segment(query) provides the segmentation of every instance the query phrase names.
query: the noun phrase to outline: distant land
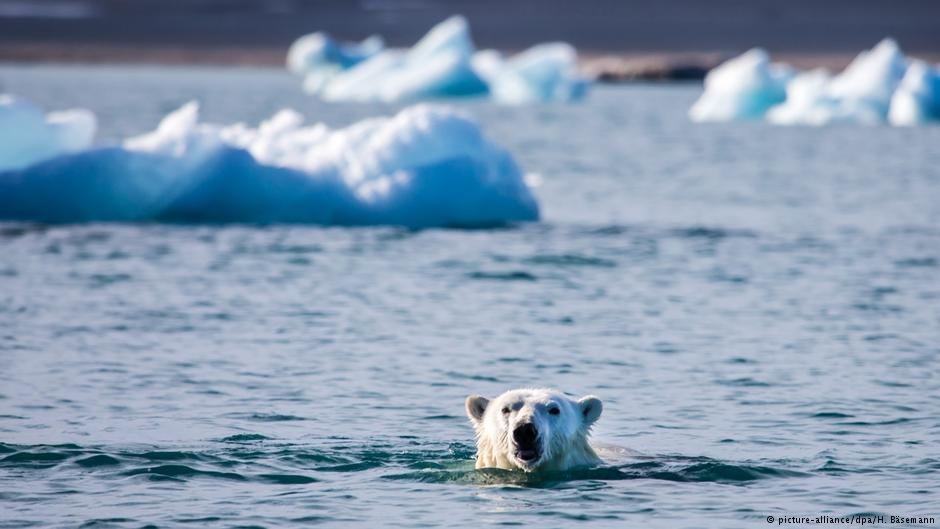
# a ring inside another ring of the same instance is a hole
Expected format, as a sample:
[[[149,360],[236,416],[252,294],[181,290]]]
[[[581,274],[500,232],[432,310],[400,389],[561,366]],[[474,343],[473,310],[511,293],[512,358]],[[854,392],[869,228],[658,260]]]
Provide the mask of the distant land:
[[[586,70],[612,78],[697,78],[717,62],[755,46],[765,47],[774,57],[801,66],[842,67],[857,54],[887,36],[896,38],[906,53],[935,62],[940,61],[940,0],[599,0],[593,1],[547,0],[504,1],[492,0],[319,0],[0,0],[0,61],[191,63],[242,65],[282,65],[288,45],[303,34],[323,29],[339,39],[358,40],[377,33],[391,46],[411,45],[436,23],[455,13],[468,17],[477,46],[513,52],[543,41],[564,40],[578,47]]]

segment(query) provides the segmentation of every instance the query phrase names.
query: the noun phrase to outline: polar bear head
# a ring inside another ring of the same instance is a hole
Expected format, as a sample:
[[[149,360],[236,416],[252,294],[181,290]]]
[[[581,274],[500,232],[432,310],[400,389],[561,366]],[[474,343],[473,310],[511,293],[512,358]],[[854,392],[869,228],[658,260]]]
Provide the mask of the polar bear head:
[[[586,396],[574,401],[558,391],[544,389],[519,389],[506,392],[493,400],[477,395],[471,395],[466,400],[466,410],[476,432],[477,450],[476,468],[488,468],[519,469],[527,471],[540,470],[566,470],[574,467],[595,465],[601,462],[587,440],[591,427],[602,414],[602,402],[595,396]]]

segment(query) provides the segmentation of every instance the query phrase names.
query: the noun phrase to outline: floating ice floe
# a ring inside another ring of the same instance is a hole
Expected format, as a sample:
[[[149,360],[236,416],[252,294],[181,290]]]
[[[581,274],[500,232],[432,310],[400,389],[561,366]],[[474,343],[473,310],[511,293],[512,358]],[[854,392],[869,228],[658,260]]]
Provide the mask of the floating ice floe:
[[[539,207],[518,166],[507,152],[489,141],[471,118],[451,109],[424,105],[407,108],[393,117],[368,119],[336,131],[321,124],[304,127],[301,115],[286,109],[255,128],[240,124],[225,126],[199,123],[197,104],[191,103],[166,116],[155,131],[125,140],[122,146],[98,148],[61,156],[17,170],[0,171],[0,219],[53,222],[118,221],[231,222],[262,223],[291,222],[327,225],[486,226],[519,221],[538,220]]]
[[[359,43],[339,43],[323,32],[316,32],[302,37],[296,40],[289,49],[287,59],[288,70],[297,74],[302,74],[326,66],[334,65],[343,69],[347,69],[380,52],[384,47],[384,41],[379,36],[372,36]]]
[[[832,78],[827,70],[820,68],[800,73],[792,78],[786,85],[785,100],[769,109],[766,113],[766,119],[772,123],[784,125],[800,124],[821,125],[832,119],[830,109],[820,104],[824,97],[826,89]]]
[[[62,154],[87,149],[92,143],[96,127],[96,120],[94,114],[82,108],[44,114],[41,109],[28,101],[6,94],[0,94],[0,171],[25,167],[36,162]]]
[[[781,76],[775,75],[765,53],[755,49],[725,63],[709,73],[705,82],[705,91],[688,113],[693,121],[724,121],[765,118],[772,123],[818,125],[835,122],[912,124],[940,120],[940,89],[938,85],[940,70],[920,61],[908,61],[892,39],[884,39],[871,50],[860,53],[844,71],[834,77],[822,69]]]
[[[557,43],[536,46],[508,60],[503,60],[500,54],[490,51],[476,52],[467,22],[462,16],[453,16],[434,27],[413,47],[407,50],[393,49],[382,50],[368,41],[358,45],[339,45],[321,33],[306,36],[294,43],[288,56],[289,69],[304,76],[304,90],[329,101],[372,101],[399,102],[438,98],[492,95],[498,101],[513,104],[550,101],[573,101],[585,96],[589,82],[577,72],[577,53],[569,44]],[[340,52],[326,50],[353,50]]]
[[[490,51],[479,52],[474,62],[477,71],[488,80],[491,93],[494,100],[510,104],[522,104],[552,101],[577,101],[586,95],[589,83],[577,70],[577,54],[575,49],[567,43],[548,43],[535,46],[501,63],[497,60],[499,56]]]
[[[767,53],[763,49],[755,48],[738,57],[724,63],[708,73],[705,79],[705,91],[690,109],[689,115],[692,120],[697,122],[761,119],[768,110],[786,99],[786,85],[794,74],[793,69],[785,65],[771,64]]]

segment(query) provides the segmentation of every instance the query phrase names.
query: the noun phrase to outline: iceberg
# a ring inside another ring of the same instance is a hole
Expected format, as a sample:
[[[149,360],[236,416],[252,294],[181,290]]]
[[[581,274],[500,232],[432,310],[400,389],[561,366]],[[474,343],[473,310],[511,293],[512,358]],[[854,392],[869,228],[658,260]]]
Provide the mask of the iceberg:
[[[489,88],[472,67],[472,58],[474,47],[466,20],[460,16],[453,16],[436,26],[408,51],[389,50],[336,75],[319,90],[315,91],[328,101],[370,101],[403,102],[432,98],[470,96],[486,94]],[[308,82],[305,88],[312,88]]]
[[[708,74],[705,84],[705,91],[688,113],[693,121],[722,121],[765,118],[771,123],[785,125],[821,125],[837,122],[876,124],[887,122],[897,125],[910,125],[940,120],[940,71],[921,61],[909,61],[893,39],[884,39],[871,50],[861,52],[840,74],[833,76],[821,69],[787,75],[774,75],[765,53],[754,50],[723,64]]]
[[[820,125],[825,123],[831,119],[831,113],[829,108],[823,104],[826,89],[832,77],[826,69],[820,68],[797,74],[787,85],[785,101],[781,104],[774,106],[767,112],[766,117],[769,122],[782,125],[792,125],[799,124]]]
[[[502,63],[492,53],[480,55],[474,58],[475,67],[489,82],[493,100],[509,104],[527,104],[541,102],[569,102],[579,100],[586,95],[589,81],[577,71],[577,51],[567,43],[558,42],[537,45],[521,53]]]
[[[553,43],[536,46],[508,60],[504,60],[498,52],[489,51],[477,52],[465,17],[455,15],[435,26],[411,48],[406,50],[388,49],[366,44],[340,46],[321,33],[306,36],[296,42],[288,56],[288,69],[305,75],[304,90],[327,101],[386,102],[410,102],[428,99],[492,95],[496,101],[513,104],[547,101],[575,101],[586,94],[590,82],[577,72],[577,55],[573,47],[564,43]],[[337,49],[353,50],[341,53],[332,51]]]
[[[60,156],[19,169],[0,171],[0,219],[52,222],[130,221],[281,223],[288,222],[327,225],[399,225],[418,228],[438,226],[479,227],[539,219],[539,207],[517,164],[508,153],[488,140],[474,120],[453,109],[424,105],[406,108],[393,117],[368,119],[334,131],[322,124],[304,126],[301,114],[285,109],[255,128],[242,124],[223,126],[199,122],[198,104],[190,103],[166,116],[153,132],[126,139],[121,146],[96,148]]]
[[[940,121],[940,68],[933,68],[923,61],[913,60],[910,65],[905,75],[891,98],[888,117],[891,124],[901,126],[909,126],[921,124],[933,121]]]
[[[907,62],[896,42],[891,39],[884,39],[871,50],[860,53],[843,72],[832,79],[828,85],[821,104],[830,107],[830,118],[826,121],[855,121],[865,123],[878,123],[886,120],[892,95],[906,71]]]
[[[294,42],[289,49],[287,57],[287,69],[293,73],[301,75],[317,71],[322,68],[333,69],[347,69],[380,52],[384,47],[384,41],[378,36],[372,36],[359,43],[339,43],[323,32],[317,32],[300,37]]]
[[[96,120],[94,114],[84,109],[75,109],[45,114],[35,105],[23,99],[7,94],[0,94],[0,171],[21,168],[62,154],[80,151],[88,148],[92,143],[96,129]]]
[[[767,52],[759,48],[754,48],[743,54],[722,64],[709,72],[704,81],[705,91],[689,110],[689,118],[696,122],[702,122],[762,119],[768,110],[786,99],[786,86],[795,73],[791,67],[779,64],[771,64]]]

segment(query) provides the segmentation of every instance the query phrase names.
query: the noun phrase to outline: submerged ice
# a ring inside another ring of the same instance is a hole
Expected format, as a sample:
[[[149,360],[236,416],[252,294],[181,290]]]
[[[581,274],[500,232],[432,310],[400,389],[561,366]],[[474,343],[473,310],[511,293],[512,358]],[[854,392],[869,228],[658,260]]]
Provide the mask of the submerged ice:
[[[871,50],[860,53],[843,72],[833,75],[823,69],[797,73],[788,66],[770,64],[766,53],[758,49],[752,50],[715,68],[706,76],[704,92],[689,111],[690,118],[697,122],[749,119],[764,119],[777,124],[820,125],[835,122],[848,122],[872,124],[886,122],[898,125],[911,125],[940,119],[940,70],[921,61],[907,59],[895,41],[886,38]]]
[[[476,51],[466,19],[460,16],[453,16],[434,27],[410,49],[382,49],[381,40],[374,36],[360,44],[338,44],[323,33],[309,34],[295,42],[288,55],[288,69],[304,76],[304,90],[330,101],[373,101],[398,102],[437,98],[471,96],[489,96],[498,101],[511,104],[554,101],[574,101],[584,96],[589,82],[577,72],[577,53],[569,44],[555,43],[539,45],[507,60],[492,50]]]
[[[297,222],[327,225],[480,226],[539,219],[538,205],[512,157],[485,137],[471,118],[451,109],[424,105],[408,108],[393,117],[368,119],[336,131],[320,123],[306,127],[300,114],[286,109],[256,127],[239,124],[224,126],[200,123],[197,104],[190,103],[165,117],[155,131],[125,140],[121,146],[97,148],[56,157],[22,168],[0,172],[0,219],[54,222],[110,221],[247,222],[254,223]]]

